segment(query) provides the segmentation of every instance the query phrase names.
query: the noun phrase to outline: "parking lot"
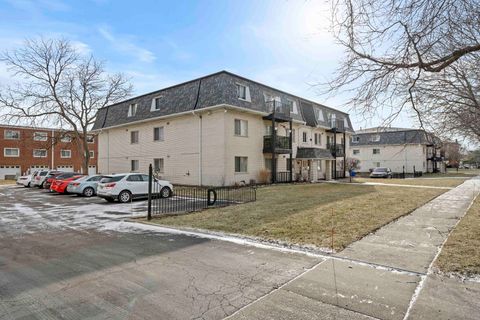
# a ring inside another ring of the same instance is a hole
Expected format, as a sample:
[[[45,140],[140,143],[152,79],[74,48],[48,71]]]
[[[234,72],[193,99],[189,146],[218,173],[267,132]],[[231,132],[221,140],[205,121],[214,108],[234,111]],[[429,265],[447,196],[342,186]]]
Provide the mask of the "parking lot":
[[[0,188],[0,319],[39,318],[88,318],[103,319],[110,318],[167,319],[220,319],[291,279],[316,263],[317,259],[301,255],[289,254],[212,240],[208,240],[184,235],[160,233],[154,229],[123,221],[125,217],[144,214],[147,201],[134,201],[128,204],[108,203],[102,199],[52,194],[44,190],[9,186]]]

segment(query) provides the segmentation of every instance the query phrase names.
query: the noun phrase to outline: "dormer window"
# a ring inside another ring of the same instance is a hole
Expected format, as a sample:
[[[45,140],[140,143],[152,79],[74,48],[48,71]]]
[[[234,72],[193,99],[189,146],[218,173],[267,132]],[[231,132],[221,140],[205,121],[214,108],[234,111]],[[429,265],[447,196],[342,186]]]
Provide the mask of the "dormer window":
[[[154,98],[153,97],[151,107],[151,111],[156,111],[160,110],[161,106],[161,101],[163,98],[163,96],[158,96]]]
[[[344,126],[345,128],[349,128],[349,126],[347,118],[344,118]]]
[[[289,105],[290,111],[290,112],[294,114],[298,114],[298,110],[296,101],[288,99],[287,100],[287,104]]]
[[[352,143],[356,143],[360,142],[360,137],[358,136],[352,136]]]
[[[135,116],[137,109],[137,104],[130,104],[128,110],[128,115],[126,116],[131,117]]]
[[[376,134],[374,135],[372,135],[371,138],[371,142],[379,142],[380,140],[380,135]]]
[[[251,101],[250,96],[249,87],[242,84],[237,83],[236,85],[237,93],[237,97],[238,99],[250,102]]]
[[[318,108],[318,113],[317,120],[323,122],[324,122],[324,118],[323,111],[319,109]]]

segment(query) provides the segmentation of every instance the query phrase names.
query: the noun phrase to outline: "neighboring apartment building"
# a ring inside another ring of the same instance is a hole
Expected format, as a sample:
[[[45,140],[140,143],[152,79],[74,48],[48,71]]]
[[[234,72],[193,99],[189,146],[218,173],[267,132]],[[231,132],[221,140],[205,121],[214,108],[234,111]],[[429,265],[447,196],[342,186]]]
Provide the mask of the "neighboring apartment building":
[[[64,171],[71,171],[82,172],[82,162],[78,147],[69,134],[64,131],[55,129],[26,127],[22,126],[0,125],[0,179],[13,178],[16,176],[32,172],[38,169],[56,169]],[[90,139],[91,143],[91,156],[89,173],[96,173],[97,151],[97,145],[95,136],[93,134]]]
[[[394,172],[402,173],[400,172],[412,173],[413,171],[430,172],[444,171],[444,158],[440,147],[442,142],[437,138],[423,130],[416,129],[394,128],[371,128],[357,131],[352,137],[348,156],[360,160],[360,167],[359,172],[367,172],[376,167],[388,167]]]
[[[93,129],[98,135],[99,151],[98,166],[101,173],[147,172],[149,164],[154,164],[155,171],[163,178],[179,184],[200,185],[229,185],[245,182],[286,181],[293,180],[314,181],[342,176],[346,150],[353,130],[348,114],[284,92],[225,71],[207,76],[134,98],[100,109]]]

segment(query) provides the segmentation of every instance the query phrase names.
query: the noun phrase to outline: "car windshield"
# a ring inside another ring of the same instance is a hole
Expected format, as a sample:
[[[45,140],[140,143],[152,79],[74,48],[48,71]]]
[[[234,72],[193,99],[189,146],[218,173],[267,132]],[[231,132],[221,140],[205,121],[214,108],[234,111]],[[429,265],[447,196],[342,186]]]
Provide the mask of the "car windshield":
[[[46,176],[48,172],[44,171],[46,172],[42,172],[38,175],[42,176]]]
[[[387,172],[387,168],[376,168],[372,171],[374,172],[378,172],[380,173]]]
[[[102,179],[101,179],[100,183],[104,183],[117,182],[121,180],[125,177],[123,174],[122,176],[106,177],[105,177]]]

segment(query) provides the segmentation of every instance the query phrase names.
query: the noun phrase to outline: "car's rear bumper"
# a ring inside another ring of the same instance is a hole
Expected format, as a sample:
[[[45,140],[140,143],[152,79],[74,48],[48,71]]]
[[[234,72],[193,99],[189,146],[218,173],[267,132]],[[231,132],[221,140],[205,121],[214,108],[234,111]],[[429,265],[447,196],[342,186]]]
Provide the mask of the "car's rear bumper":
[[[118,195],[116,194],[112,194],[111,192],[107,191],[101,191],[97,190],[96,195],[101,198],[107,199],[111,199],[116,200],[118,199]]]

